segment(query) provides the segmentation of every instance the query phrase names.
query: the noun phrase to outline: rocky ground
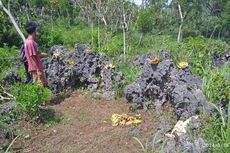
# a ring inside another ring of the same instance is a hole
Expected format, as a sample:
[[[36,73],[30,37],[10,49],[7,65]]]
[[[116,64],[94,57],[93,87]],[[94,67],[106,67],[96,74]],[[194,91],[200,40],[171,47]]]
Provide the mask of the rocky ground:
[[[194,135],[196,135],[198,129],[201,128],[201,122],[196,115],[203,114],[208,114],[213,116],[217,115],[217,111],[213,105],[208,102],[205,96],[202,91],[202,81],[197,77],[193,76],[189,67],[182,68],[178,68],[174,63],[169,53],[165,50],[161,50],[159,53],[159,57],[153,54],[149,54],[137,57],[132,63],[133,66],[140,66],[142,69],[135,82],[127,86],[126,87],[124,92],[126,97],[128,101],[132,102],[137,108],[152,109],[158,112],[163,112],[164,105],[169,105],[173,108],[175,113],[177,117],[177,122],[178,126],[170,120],[166,118],[161,118],[159,129],[157,133],[157,140],[162,143],[164,140],[165,142],[164,152],[199,152],[204,151],[206,147],[205,141],[201,138],[195,138]],[[188,130],[186,126],[191,126],[195,128]],[[193,139],[189,141],[189,137],[193,137]],[[166,134],[169,132],[169,135]]]
[[[202,90],[202,82],[200,78],[192,75],[190,67],[180,68],[174,63],[168,51],[162,50],[156,54],[150,54],[139,56],[131,62],[131,65],[142,68],[135,81],[131,84],[126,86],[124,90],[125,99],[121,99],[114,101],[115,95],[115,84],[125,84],[125,77],[121,72],[117,71],[116,66],[111,63],[107,55],[100,53],[94,53],[92,49],[89,45],[77,45],[74,51],[69,51],[62,46],[56,46],[52,47],[49,53],[49,57],[42,60],[46,68],[45,70],[51,90],[56,97],[64,93],[71,93],[75,90],[83,87],[92,93],[90,96],[80,95],[74,95],[60,103],[51,107],[55,112],[59,112],[63,118],[69,120],[64,124],[60,124],[48,128],[41,125],[34,129],[25,122],[16,129],[24,129],[20,132],[27,134],[27,138],[21,137],[13,148],[21,152],[106,152],[140,152],[140,148],[132,137],[136,136],[145,142],[160,149],[164,152],[200,152],[207,149],[207,145],[201,137],[195,137],[202,127],[200,119],[198,115],[203,113],[216,116],[217,112],[214,106],[208,102]],[[143,122],[140,126],[122,127],[112,127],[110,118],[113,113],[126,113],[141,108],[145,108],[139,110],[143,115]],[[21,80],[20,76],[11,71],[1,83],[8,87]],[[222,55],[213,55],[213,66],[219,66],[229,61],[229,52]],[[16,105],[12,100],[1,104],[0,113],[2,115],[12,110]],[[176,115],[165,116],[166,112],[172,112]],[[127,101],[131,103],[127,105]],[[0,137],[2,132],[0,130]]]

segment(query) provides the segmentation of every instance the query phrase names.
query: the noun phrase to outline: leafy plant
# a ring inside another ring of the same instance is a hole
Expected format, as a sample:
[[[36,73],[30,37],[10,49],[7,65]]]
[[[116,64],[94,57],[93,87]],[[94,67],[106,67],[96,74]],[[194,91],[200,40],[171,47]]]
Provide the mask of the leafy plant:
[[[217,69],[214,70],[209,73],[210,80],[206,81],[205,92],[211,102],[216,104],[220,101],[225,101],[229,102],[230,100],[230,82],[226,80],[227,79],[223,76],[222,76],[219,74]]]
[[[8,68],[12,66],[13,61],[17,60],[15,61],[17,61],[18,54],[17,49],[16,47],[10,47],[6,44],[5,43],[3,48],[0,48],[0,72],[1,74],[3,70]]]
[[[49,89],[45,88],[38,84],[16,84],[13,88],[12,92],[18,102],[19,106],[19,109],[29,115],[32,116],[38,115],[38,108],[42,103],[46,101],[51,97],[51,93]]]
[[[142,9],[141,11],[140,9],[139,16],[137,22],[138,29],[141,33],[145,34],[149,32],[151,32],[151,29],[152,31],[154,25],[154,21],[152,15],[151,9]]]

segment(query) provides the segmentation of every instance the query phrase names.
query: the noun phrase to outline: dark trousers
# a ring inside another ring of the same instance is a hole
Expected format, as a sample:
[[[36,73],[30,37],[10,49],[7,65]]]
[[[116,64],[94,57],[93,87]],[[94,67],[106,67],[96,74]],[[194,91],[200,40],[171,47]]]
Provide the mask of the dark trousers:
[[[26,78],[25,83],[32,83],[33,81],[32,82],[32,77],[28,70],[28,63],[26,62],[24,62],[24,65],[26,74]]]

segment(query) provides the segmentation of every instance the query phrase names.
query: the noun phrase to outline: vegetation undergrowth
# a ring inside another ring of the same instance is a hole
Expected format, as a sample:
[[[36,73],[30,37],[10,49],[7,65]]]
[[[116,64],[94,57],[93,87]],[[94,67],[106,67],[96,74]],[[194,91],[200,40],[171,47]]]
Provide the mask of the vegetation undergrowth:
[[[182,61],[188,62],[193,74],[200,77],[203,83],[203,90],[209,101],[214,104],[219,111],[219,117],[214,118],[210,118],[210,123],[205,124],[204,137],[211,144],[210,151],[217,152],[228,152],[229,147],[226,147],[230,141],[230,90],[229,77],[230,67],[228,63],[220,67],[214,67],[212,62],[213,54],[220,54],[230,50],[229,44],[222,40],[228,40],[230,19],[228,13],[230,2],[221,2],[217,1],[210,4],[211,8],[217,8],[216,4],[220,3],[221,9],[215,9],[221,12],[210,10],[206,7],[206,1],[192,2],[188,4],[184,0],[181,4],[183,10],[189,10],[183,25],[183,41],[178,42],[177,38],[179,16],[178,14],[177,5],[170,5],[171,9],[164,7],[163,1],[154,3],[150,2],[148,7],[139,10],[131,5],[127,16],[131,11],[130,20],[126,34],[125,45],[123,39],[124,35],[123,22],[123,16],[120,16],[114,12],[118,17],[118,22],[122,25],[115,25],[120,28],[112,28],[115,20],[115,14],[104,19],[111,19],[111,23],[105,24],[98,20],[103,16],[98,17],[95,8],[88,12],[83,14],[91,15],[84,20],[79,18],[81,8],[75,9],[65,0],[57,1],[49,1],[30,1],[31,8],[37,5],[38,8],[44,8],[46,13],[51,15],[52,20],[43,24],[39,30],[40,34],[39,44],[41,50],[47,50],[54,45],[63,45],[72,51],[75,47],[74,44],[90,44],[96,52],[103,52],[109,55],[118,70],[122,72],[126,79],[126,84],[119,86],[115,86],[117,96],[123,96],[123,91],[125,86],[135,81],[140,69],[136,67],[131,66],[130,62],[136,57],[144,54],[156,52],[160,49],[164,48],[169,50],[173,59],[176,64]],[[46,112],[39,112],[39,105],[48,100],[51,95],[50,91],[36,84],[32,85],[17,84],[13,87],[12,91],[18,102],[19,106],[17,112],[12,116],[18,116],[20,112],[32,117],[39,116],[52,125],[56,123],[61,123],[62,119],[54,119],[54,111]],[[24,70],[18,62],[18,49],[21,43],[19,37],[7,21],[8,17],[2,12],[0,12],[1,23],[0,27],[0,79],[4,78],[5,74],[11,70],[18,72],[24,77]],[[221,101],[227,103],[228,111],[227,118],[219,105]],[[27,20],[23,12],[19,21],[22,27]],[[37,11],[34,15],[28,15],[37,22],[42,18],[36,16]],[[22,2],[18,1],[14,8],[20,8]],[[0,123],[5,122],[6,117],[0,116]],[[124,60],[124,44],[126,48],[126,57]],[[85,1],[86,8],[92,8]],[[220,38],[222,33],[223,39],[210,39],[213,38]],[[148,151],[142,145],[144,152]],[[220,144],[220,148],[214,146]],[[9,45],[3,44],[6,41]],[[205,16],[207,12],[210,16]],[[47,5],[47,8],[41,5]],[[45,17],[43,22],[47,21]],[[201,16],[197,16],[200,12]]]
[[[12,94],[15,96],[19,106],[18,108],[19,110],[20,111],[25,113],[30,117],[38,116],[39,108],[39,106],[48,101],[51,97],[51,93],[49,89],[45,88],[44,88],[39,84],[17,84],[13,87],[12,92]]]

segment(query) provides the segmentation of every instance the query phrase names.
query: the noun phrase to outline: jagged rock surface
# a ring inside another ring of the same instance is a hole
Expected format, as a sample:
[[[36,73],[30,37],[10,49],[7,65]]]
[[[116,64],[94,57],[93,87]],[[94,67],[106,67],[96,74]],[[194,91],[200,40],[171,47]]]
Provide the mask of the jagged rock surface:
[[[224,64],[225,63],[230,61],[230,51],[226,52],[222,54],[216,54],[216,52],[213,56],[213,60],[211,61],[213,61],[213,65],[217,67],[218,67]]]
[[[161,111],[164,104],[167,102],[171,103],[175,110],[178,118],[183,117],[189,117],[195,114],[199,114],[201,112],[205,112],[214,115],[216,112],[215,108],[207,102],[206,98],[201,90],[201,80],[197,77],[193,76],[189,68],[183,69],[178,69],[176,65],[174,64],[170,55],[167,51],[163,50],[160,53],[160,63],[155,65],[149,63],[155,56],[150,54],[136,58],[133,63],[137,66],[138,65],[142,66],[142,70],[135,82],[127,86],[124,91],[126,97],[129,101],[134,103],[139,106],[146,108],[149,108],[149,102],[151,102],[151,106],[157,111]]]
[[[165,117],[161,117],[160,122],[159,128],[154,137],[152,142],[156,148],[161,148],[161,152],[168,153],[186,152],[187,153],[198,153],[206,151],[208,149],[208,145],[202,138],[198,137],[196,137],[197,134],[202,127],[201,125],[201,121],[199,118],[195,119],[191,119],[193,120],[187,125],[186,132],[178,136],[177,134],[175,137],[175,138],[168,137],[167,138],[166,133],[170,133],[173,128],[173,125],[172,120]]]
[[[124,83],[124,78],[122,74],[118,72],[113,68],[107,67],[111,63],[106,55],[102,53],[88,53],[86,52],[92,49],[89,45],[77,45],[75,51],[72,52],[67,50],[62,46],[56,46],[52,47],[50,53],[53,57],[50,61],[47,59],[43,61],[46,68],[45,72],[49,83],[50,88],[54,94],[59,94],[57,93],[64,92],[68,89],[72,89],[76,87],[83,86],[87,88],[91,91],[96,91],[102,93],[103,97],[108,98],[114,97],[115,92],[114,91],[114,86],[113,81],[116,81],[116,84]]]
[[[10,87],[14,85],[14,84],[22,81],[21,77],[18,73],[11,71],[7,73],[6,73],[5,77],[0,81],[0,84],[4,85],[6,87]]]

